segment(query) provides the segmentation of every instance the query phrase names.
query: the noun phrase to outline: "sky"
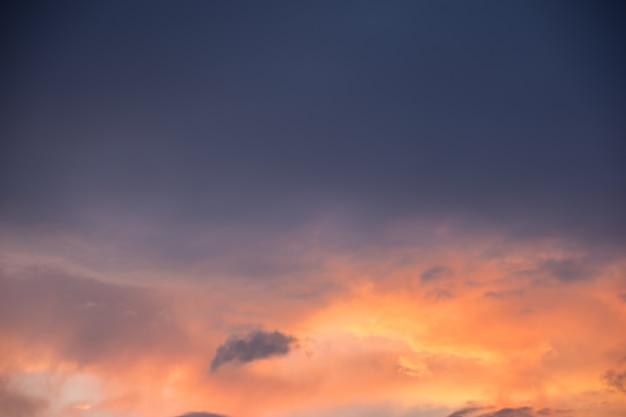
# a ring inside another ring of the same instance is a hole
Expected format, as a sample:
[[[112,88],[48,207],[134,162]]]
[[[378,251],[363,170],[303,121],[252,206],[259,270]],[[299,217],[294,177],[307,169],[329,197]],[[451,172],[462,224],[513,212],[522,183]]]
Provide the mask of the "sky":
[[[178,1],[174,2],[98,1],[5,5],[1,16],[0,127],[0,417],[616,417],[626,415],[626,50],[623,5],[587,1],[318,1]]]

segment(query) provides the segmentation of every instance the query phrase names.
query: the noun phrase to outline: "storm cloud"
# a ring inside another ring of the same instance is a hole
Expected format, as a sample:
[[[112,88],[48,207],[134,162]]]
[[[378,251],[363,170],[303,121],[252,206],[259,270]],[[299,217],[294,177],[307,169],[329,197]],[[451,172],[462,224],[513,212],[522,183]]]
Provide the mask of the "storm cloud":
[[[278,331],[268,332],[257,330],[250,333],[244,336],[230,336],[226,342],[218,347],[211,363],[211,371],[214,372],[222,365],[230,362],[247,363],[256,360],[276,356],[287,355],[297,341],[295,337],[284,334]]]

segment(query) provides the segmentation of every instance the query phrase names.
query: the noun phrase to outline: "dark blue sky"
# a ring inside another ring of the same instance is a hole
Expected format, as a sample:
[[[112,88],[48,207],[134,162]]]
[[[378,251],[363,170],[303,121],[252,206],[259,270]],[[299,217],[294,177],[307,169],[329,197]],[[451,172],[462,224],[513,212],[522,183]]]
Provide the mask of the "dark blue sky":
[[[341,211],[364,228],[376,227],[394,220],[430,217],[488,225],[516,233],[549,233],[623,243],[626,181],[624,112],[626,101],[623,8],[591,2],[402,2],[119,2],[24,5],[3,14],[2,121],[1,222],[23,227],[51,224],[70,228],[94,207],[153,218],[164,224],[191,221],[206,224],[274,224],[277,228],[292,227],[326,212]]]

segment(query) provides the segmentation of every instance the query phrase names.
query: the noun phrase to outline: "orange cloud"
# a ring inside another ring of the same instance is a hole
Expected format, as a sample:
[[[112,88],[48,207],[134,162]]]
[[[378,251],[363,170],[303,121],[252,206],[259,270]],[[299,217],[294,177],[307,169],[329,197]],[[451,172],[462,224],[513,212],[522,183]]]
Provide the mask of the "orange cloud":
[[[512,407],[535,410],[570,410],[571,417],[616,416],[626,409],[626,396],[620,386],[626,352],[626,303],[619,297],[626,292],[626,260],[618,257],[603,259],[553,241],[536,242],[532,245],[477,239],[474,246],[448,237],[449,245],[394,247],[370,256],[370,250],[311,254],[324,259],[323,277],[310,277],[294,283],[283,277],[275,280],[143,281],[142,287],[90,279],[48,268],[5,271],[1,279],[2,364],[8,379],[44,400],[28,412],[42,416],[175,416],[194,411],[239,417],[299,416],[317,412],[328,414],[358,405],[394,404],[397,416],[442,416],[467,406],[467,402],[495,410]],[[218,347],[233,334],[251,334],[261,328],[296,337],[298,343],[278,354],[247,355],[245,360],[225,361],[217,373],[209,372]],[[584,274],[571,269],[580,267]]]

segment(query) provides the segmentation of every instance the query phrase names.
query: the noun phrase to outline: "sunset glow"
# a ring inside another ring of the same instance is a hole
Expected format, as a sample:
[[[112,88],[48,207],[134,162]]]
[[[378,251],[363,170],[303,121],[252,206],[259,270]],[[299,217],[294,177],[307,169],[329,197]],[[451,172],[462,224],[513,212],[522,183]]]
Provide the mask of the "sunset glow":
[[[6,122],[0,153],[0,417],[623,417],[626,413],[626,185],[623,110],[625,104],[622,8],[583,2],[336,2],[182,2],[160,3],[94,2],[7,9],[3,110]]]

